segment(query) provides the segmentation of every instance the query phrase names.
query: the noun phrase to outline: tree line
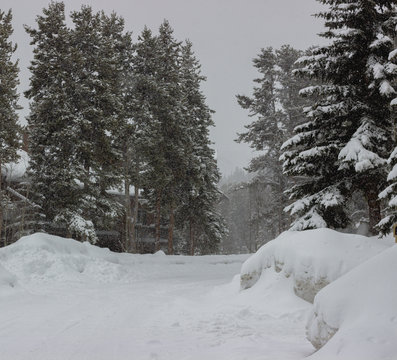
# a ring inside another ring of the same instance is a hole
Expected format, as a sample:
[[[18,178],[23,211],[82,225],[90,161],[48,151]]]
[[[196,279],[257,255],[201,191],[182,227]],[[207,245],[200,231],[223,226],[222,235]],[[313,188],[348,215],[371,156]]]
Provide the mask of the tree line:
[[[162,23],[156,36],[146,26],[134,44],[131,32],[126,31],[123,18],[114,13],[95,12],[87,5],[69,15],[73,27],[67,27],[64,2],[51,2],[36,19],[36,27],[25,26],[34,48],[34,57],[29,68],[31,73],[30,86],[25,95],[30,101],[30,113],[27,119],[29,139],[31,198],[40,208],[40,225],[58,224],[67,228],[68,233],[78,239],[96,242],[98,229],[108,229],[117,218],[124,217],[125,235],[122,245],[124,251],[136,251],[136,232],[139,198],[143,195],[155,219],[155,238],[156,250],[160,249],[161,227],[168,227],[168,253],[173,254],[175,230],[186,240],[185,253],[207,253],[216,251],[225,229],[223,221],[216,209],[219,193],[217,185],[220,176],[209,137],[209,128],[213,126],[212,113],[201,90],[204,79],[190,41],[181,42],[174,38],[173,30],[167,20]],[[16,118],[17,102],[18,66],[10,59],[16,48],[8,39],[12,32],[11,11],[0,16],[2,63],[1,84],[9,93],[0,100],[8,103],[2,112],[1,133],[2,149],[6,148],[8,152],[0,154],[0,164],[15,160],[20,142],[17,135],[21,130]],[[123,188],[125,200],[123,205],[108,193],[113,188]],[[3,81],[6,75],[11,79],[8,84]],[[135,199],[131,208],[131,196]]]

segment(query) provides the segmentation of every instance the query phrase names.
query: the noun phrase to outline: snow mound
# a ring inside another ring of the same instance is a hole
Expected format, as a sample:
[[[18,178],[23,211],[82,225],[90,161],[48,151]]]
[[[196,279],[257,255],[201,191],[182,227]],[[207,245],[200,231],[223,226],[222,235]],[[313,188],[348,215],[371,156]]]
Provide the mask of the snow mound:
[[[17,280],[16,276],[12,274],[8,271],[0,264],[0,293],[4,293],[3,292],[15,287],[17,284]]]
[[[307,327],[307,337],[315,347],[321,349],[309,358],[311,359],[358,359],[363,360],[386,359],[393,360],[397,359],[397,283],[396,279],[397,269],[397,246],[393,246],[355,268],[319,292],[315,299],[313,309]]]
[[[383,251],[392,245],[392,239],[369,238],[364,236],[341,233],[330,229],[317,229],[298,232],[288,231],[263,246],[243,264],[240,279],[240,289],[247,289],[256,284],[262,275],[266,276],[265,269],[271,268],[280,273],[287,278],[292,277],[296,295],[307,301],[312,302],[318,291],[353,268]]]
[[[16,275],[19,280],[26,281],[80,280],[86,277],[90,277],[93,281],[108,282],[121,279],[121,277],[126,275],[119,263],[119,257],[107,249],[100,248],[92,245],[87,242],[83,243],[74,240],[42,233],[35,234],[23,237],[15,243],[4,248],[0,249],[0,261],[6,269]]]

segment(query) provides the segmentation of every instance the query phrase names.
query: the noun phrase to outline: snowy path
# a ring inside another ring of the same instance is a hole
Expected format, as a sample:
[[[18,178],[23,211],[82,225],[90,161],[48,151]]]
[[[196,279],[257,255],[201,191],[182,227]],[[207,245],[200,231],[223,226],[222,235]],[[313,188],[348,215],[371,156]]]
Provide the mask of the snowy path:
[[[120,259],[124,268],[135,274],[129,281],[88,281],[83,278],[69,279],[62,281],[44,281],[30,278],[21,283],[22,288],[13,294],[0,298],[0,359],[9,360],[67,360],[112,360],[132,359],[137,360],[155,359],[168,360],[221,360],[264,359],[278,360],[301,359],[313,352],[313,348],[305,339],[304,327],[308,304],[283,293],[285,286],[273,291],[274,297],[266,298],[251,289],[239,294],[237,277],[232,283],[233,276],[239,273],[242,263],[246,256],[220,256],[196,258],[180,257],[154,257],[126,255]],[[8,266],[15,273],[10,260]]]

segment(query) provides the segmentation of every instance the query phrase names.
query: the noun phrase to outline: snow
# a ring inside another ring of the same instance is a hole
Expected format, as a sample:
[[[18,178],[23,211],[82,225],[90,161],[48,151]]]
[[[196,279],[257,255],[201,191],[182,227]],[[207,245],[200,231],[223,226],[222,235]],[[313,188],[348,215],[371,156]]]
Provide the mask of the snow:
[[[385,80],[383,80],[380,85],[379,90],[381,94],[387,96],[393,94],[397,93],[396,92],[392,86],[390,85],[389,81]]]
[[[208,256],[195,257],[179,256],[166,256],[162,251],[152,255],[119,254],[85,243],[40,233],[24,237],[15,243],[0,250],[0,338],[1,358],[17,360],[66,359],[112,359],[213,360],[301,360],[307,357],[320,360],[339,358],[355,360],[354,351],[360,352],[363,341],[373,359],[387,359],[387,355],[396,353],[392,337],[397,315],[393,307],[396,302],[396,283],[392,277],[396,272],[396,250],[390,238],[382,240],[355,235],[342,234],[328,229],[300,232],[285,232],[248,259],[248,255]],[[309,318],[309,339],[319,338],[319,334],[336,333],[327,344],[324,336],[320,351],[313,354],[315,348],[306,338],[305,327]],[[257,273],[256,279],[251,279],[251,287],[240,288],[240,275]],[[315,297],[314,306],[309,302],[317,291],[329,282]],[[340,357],[334,357],[335,349],[342,349]],[[362,272],[355,271],[370,263]],[[365,287],[366,278],[371,292]],[[378,308],[375,302],[381,297]],[[389,335],[381,333],[384,328]]]
[[[4,176],[5,176],[7,181],[14,181],[22,178],[26,173],[30,159],[28,154],[23,150],[18,150],[17,154],[18,154],[19,158],[16,163],[11,163],[5,164],[2,168],[2,172]]]
[[[55,359],[60,360],[86,359],[105,360],[150,359],[173,360],[177,359],[196,360],[206,359],[232,360],[301,359],[314,351],[305,337],[305,321],[309,308],[308,304],[294,295],[289,279],[279,279],[280,275],[275,273],[262,283],[262,290],[258,288],[242,293],[239,288],[239,271],[247,255],[189,257],[183,256],[166,256],[162,253],[150,255],[117,254],[90,244],[39,233],[22,238],[14,244],[0,249],[0,263],[8,274],[17,281],[23,292],[7,285],[0,285],[0,359],[27,360]],[[3,296],[4,288],[11,290]],[[267,287],[271,293],[262,292]]]
[[[343,163],[353,163],[356,172],[362,172],[376,167],[385,165],[387,161],[379,157],[376,153],[365,148],[365,146],[371,146],[372,141],[371,136],[374,131],[370,120],[363,119],[363,123],[353,135],[351,139],[341,150],[338,157]]]
[[[394,59],[397,55],[397,49],[394,50],[389,53],[388,59],[389,61]]]
[[[397,245],[384,251],[377,256],[358,266],[348,273],[319,292],[316,297],[310,320],[307,327],[309,340],[317,347],[324,346],[309,359],[358,359],[362,360],[385,359],[393,360],[397,359],[397,283],[395,279],[397,271]]]
[[[0,296],[5,295],[3,294],[7,293],[17,286],[17,280],[15,276],[9,272],[0,264]]]
[[[384,250],[390,246],[390,239],[375,239],[359,235],[346,234],[324,228],[299,232],[289,231],[283,233],[274,240],[269,242],[263,246],[243,264],[241,271],[241,288],[245,289],[253,286],[262,276],[266,276],[267,269],[271,269],[281,273],[288,278],[292,277],[294,284],[294,290],[297,295],[306,301],[313,302],[314,297],[319,290],[344,274],[359,264]]]

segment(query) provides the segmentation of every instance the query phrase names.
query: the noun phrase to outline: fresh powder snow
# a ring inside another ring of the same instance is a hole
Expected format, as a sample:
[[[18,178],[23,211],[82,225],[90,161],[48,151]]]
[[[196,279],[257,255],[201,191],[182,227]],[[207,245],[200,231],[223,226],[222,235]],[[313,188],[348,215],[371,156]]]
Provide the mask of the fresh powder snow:
[[[119,254],[85,243],[41,233],[27,236],[0,250],[0,337],[1,359],[80,359],[165,359],[254,360],[355,359],[352,354],[364,354],[363,359],[395,359],[396,347],[392,341],[396,327],[397,313],[395,309],[397,289],[392,278],[396,272],[396,249],[391,238],[381,239],[339,233],[328,228],[301,232],[286,232],[264,246],[254,255],[184,256],[166,256],[162,251],[152,255]],[[382,336],[383,329],[390,333]]]

